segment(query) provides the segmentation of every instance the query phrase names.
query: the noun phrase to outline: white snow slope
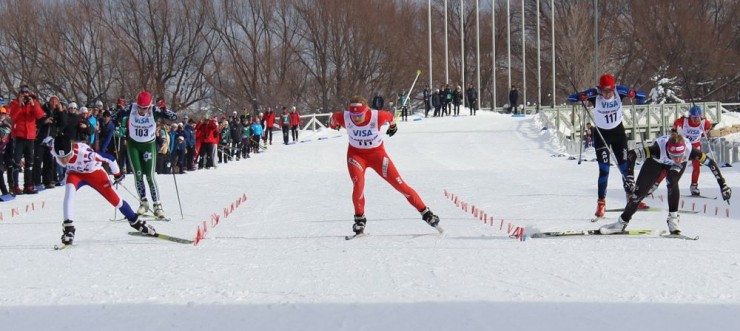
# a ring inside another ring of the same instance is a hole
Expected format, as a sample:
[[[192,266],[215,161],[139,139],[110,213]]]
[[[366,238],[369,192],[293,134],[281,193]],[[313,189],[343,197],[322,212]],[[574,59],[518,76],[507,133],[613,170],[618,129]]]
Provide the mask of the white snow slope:
[[[684,198],[681,209],[701,210],[698,214],[682,213],[680,224],[686,234],[701,236],[698,241],[660,238],[657,233],[666,228],[665,186],[646,202],[663,212],[638,212],[628,228],[656,230],[649,236],[597,236],[515,240],[507,234],[512,229],[566,230],[595,229],[605,222],[590,223],[596,204],[597,164],[559,157],[547,130],[542,130],[533,116],[521,118],[481,112],[476,117],[434,118],[399,123],[398,135],[384,138],[388,152],[403,177],[441,218],[447,235],[442,239],[404,198],[371,170],[367,174],[366,197],[367,237],[345,242],[352,225],[351,185],[346,166],[346,131],[303,132],[305,143],[282,145],[279,131],[268,151],[245,160],[176,177],[184,216],[182,220],[173,175],[158,175],[165,210],[174,221],[153,223],[161,233],[190,238],[207,222],[206,237],[196,246],[127,235],[131,230],[125,222],[113,222],[114,209],[88,186],[78,191],[76,207],[76,247],[54,252],[61,233],[63,190],[58,188],[0,204],[0,330],[604,330],[737,330],[740,320],[740,202],[735,196],[729,205],[720,200]],[[622,208],[626,202],[617,169],[612,167],[606,208]],[[705,196],[719,197],[718,185],[704,167],[699,184]],[[729,184],[740,195],[738,167],[721,168]],[[471,214],[473,206],[486,214],[486,224]],[[224,211],[243,196],[247,197],[225,218]],[[687,170],[680,187],[687,195],[690,174]],[[119,188],[122,197],[137,207],[134,196]],[[124,182],[128,190],[135,190],[131,175]],[[216,226],[211,218],[215,213],[221,218]]]

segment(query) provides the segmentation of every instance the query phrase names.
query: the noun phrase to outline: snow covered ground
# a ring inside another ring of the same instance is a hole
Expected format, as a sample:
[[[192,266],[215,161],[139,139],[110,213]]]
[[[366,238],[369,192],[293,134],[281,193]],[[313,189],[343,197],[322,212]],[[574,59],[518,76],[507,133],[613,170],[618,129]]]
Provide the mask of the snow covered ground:
[[[552,155],[560,153],[547,130],[541,131],[534,118],[480,112],[477,117],[433,118],[400,123],[398,134],[384,140],[389,153],[404,178],[440,217],[447,234],[443,239],[420,219],[418,212],[376,174],[368,171],[366,193],[367,237],[346,242],[352,223],[351,185],[345,165],[346,131],[302,132],[304,143],[284,146],[278,134],[267,152],[246,160],[176,177],[185,220],[180,213],[173,175],[158,176],[166,212],[174,221],[154,224],[161,233],[192,238],[205,221],[208,229],[198,247],[127,235],[131,229],[123,222],[111,222],[115,210],[90,188],[83,188],[77,195],[76,246],[70,250],[52,251],[61,233],[63,190],[55,189],[0,204],[0,324],[3,330],[727,330],[740,326],[740,203],[736,195],[729,206],[720,200],[685,198],[681,208],[701,211],[681,216],[684,233],[702,237],[697,241],[659,238],[656,234],[641,236],[600,236],[515,240],[507,235],[511,229],[567,230],[596,229],[602,224],[589,221],[596,207],[596,162],[581,163]],[[666,229],[665,212],[638,212],[629,228]],[[621,208],[626,203],[617,170],[612,168],[606,208]],[[719,196],[719,189],[706,168],[699,183],[704,195]],[[738,167],[721,168],[731,187],[740,195]],[[666,211],[665,187],[646,202]],[[485,223],[472,214],[473,206],[487,216]],[[120,195],[131,203],[136,198],[121,188]],[[127,177],[124,185],[133,192],[133,178]],[[687,193],[689,182],[686,175],[680,188]]]

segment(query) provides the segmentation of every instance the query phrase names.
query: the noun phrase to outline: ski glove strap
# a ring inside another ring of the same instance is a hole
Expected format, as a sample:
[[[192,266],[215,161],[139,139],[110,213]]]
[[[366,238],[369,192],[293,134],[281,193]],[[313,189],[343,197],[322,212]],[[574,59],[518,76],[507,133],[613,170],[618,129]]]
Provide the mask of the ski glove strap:
[[[397,126],[395,124],[391,124],[389,128],[388,128],[386,132],[391,138],[397,131]]]

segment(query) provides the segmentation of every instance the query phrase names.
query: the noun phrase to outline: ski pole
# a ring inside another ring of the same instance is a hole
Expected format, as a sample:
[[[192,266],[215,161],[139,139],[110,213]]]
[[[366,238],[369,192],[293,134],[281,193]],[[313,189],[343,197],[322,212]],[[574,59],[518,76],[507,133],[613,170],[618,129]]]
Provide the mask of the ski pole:
[[[174,183],[175,185],[176,191],[179,207],[181,214],[181,219],[184,220],[184,215],[183,211],[177,183],[176,177],[172,163],[170,165],[170,169],[173,176]]]
[[[408,93],[407,93],[406,97],[401,105],[401,107],[405,106],[408,101],[410,94],[411,94],[416,82],[422,71],[419,69],[417,69],[415,78]]]

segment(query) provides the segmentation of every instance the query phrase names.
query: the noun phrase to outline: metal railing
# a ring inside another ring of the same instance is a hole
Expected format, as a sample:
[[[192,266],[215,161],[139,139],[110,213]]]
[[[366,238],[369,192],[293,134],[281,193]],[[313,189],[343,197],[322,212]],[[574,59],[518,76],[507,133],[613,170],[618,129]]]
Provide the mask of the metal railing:
[[[623,122],[629,141],[630,148],[634,147],[636,143],[653,141],[657,137],[667,134],[673,126],[674,121],[687,113],[692,104],[688,103],[681,104],[641,105],[633,105],[623,104]],[[540,119],[558,138],[568,153],[574,155],[579,153],[580,143],[580,130],[587,122],[591,122],[590,117],[585,113],[581,104],[541,108],[538,115]],[[738,161],[738,149],[740,149],[740,143],[734,143],[720,137],[703,141],[703,151],[709,152],[708,144],[711,143],[711,149],[716,155],[712,156],[718,163],[727,164]],[[719,123],[722,119],[722,104],[718,102],[697,103],[704,111],[704,116],[713,123]]]

